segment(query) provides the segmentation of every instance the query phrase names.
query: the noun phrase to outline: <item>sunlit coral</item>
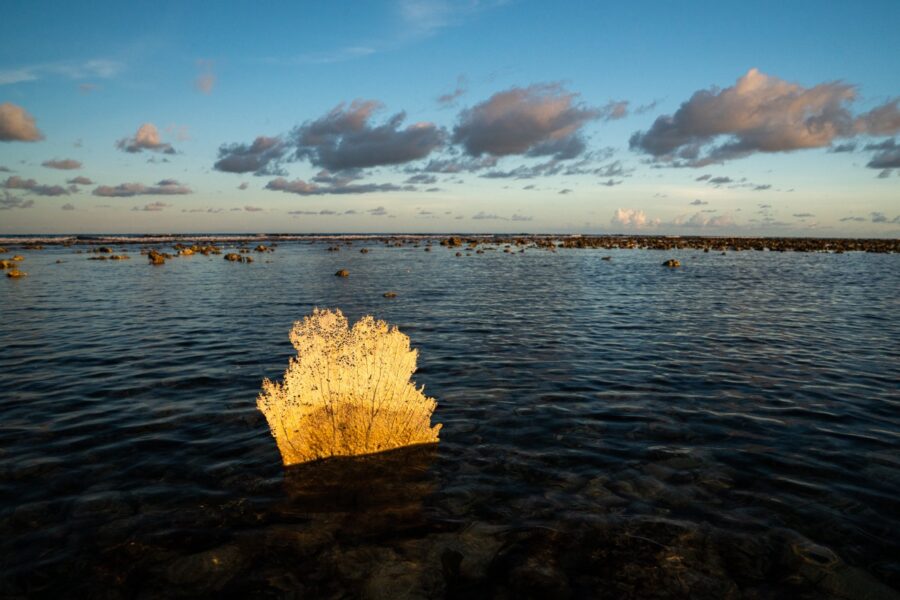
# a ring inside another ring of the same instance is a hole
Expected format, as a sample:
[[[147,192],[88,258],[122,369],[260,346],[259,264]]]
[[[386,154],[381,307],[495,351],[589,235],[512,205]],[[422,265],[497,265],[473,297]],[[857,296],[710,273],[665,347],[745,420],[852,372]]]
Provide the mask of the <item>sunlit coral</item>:
[[[313,314],[294,324],[290,338],[299,355],[291,360],[282,382],[265,381],[256,404],[265,416],[286,466],[329,457],[370,454],[407,446],[437,442],[441,424],[431,426],[431,417],[436,405],[434,399],[426,397],[409,379],[416,367],[417,351],[410,349],[408,337],[385,322],[366,315],[350,328],[342,312],[316,309]]]

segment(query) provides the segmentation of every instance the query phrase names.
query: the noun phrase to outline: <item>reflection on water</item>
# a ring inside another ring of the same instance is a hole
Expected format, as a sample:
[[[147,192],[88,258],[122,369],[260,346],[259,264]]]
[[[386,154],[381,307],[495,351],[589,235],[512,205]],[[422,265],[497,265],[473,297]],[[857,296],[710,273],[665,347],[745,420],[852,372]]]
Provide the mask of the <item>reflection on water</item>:
[[[1,282],[0,369],[0,596],[107,597],[371,597],[892,598],[900,584],[900,472],[897,386],[900,376],[896,290],[900,288],[897,256],[681,252],[682,270],[661,269],[658,251],[613,251],[611,262],[592,250],[456,256],[453,250],[369,247],[371,252],[327,252],[321,244],[285,244],[249,266],[196,255],[151,268],[142,261],[89,262],[72,247],[26,253],[27,280]],[[439,401],[435,419],[444,424],[440,445],[284,468],[255,400],[262,377],[278,377],[293,351],[284,332],[314,306],[341,307],[351,320],[370,313],[397,324],[421,352],[416,381]],[[350,278],[333,277],[338,268],[348,268]]]

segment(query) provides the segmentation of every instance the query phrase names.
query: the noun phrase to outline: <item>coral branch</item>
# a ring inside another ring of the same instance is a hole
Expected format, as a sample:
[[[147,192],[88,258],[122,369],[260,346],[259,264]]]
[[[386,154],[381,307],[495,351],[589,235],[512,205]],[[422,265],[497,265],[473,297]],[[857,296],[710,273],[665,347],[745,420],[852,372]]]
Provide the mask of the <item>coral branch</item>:
[[[407,446],[437,442],[441,424],[431,425],[431,417],[437,403],[409,380],[416,367],[417,351],[410,349],[408,337],[385,322],[366,315],[350,328],[342,312],[315,309],[313,314],[294,324],[289,338],[299,354],[291,360],[282,382],[264,381],[256,404],[265,416],[286,466],[334,456],[349,456],[370,454]]]

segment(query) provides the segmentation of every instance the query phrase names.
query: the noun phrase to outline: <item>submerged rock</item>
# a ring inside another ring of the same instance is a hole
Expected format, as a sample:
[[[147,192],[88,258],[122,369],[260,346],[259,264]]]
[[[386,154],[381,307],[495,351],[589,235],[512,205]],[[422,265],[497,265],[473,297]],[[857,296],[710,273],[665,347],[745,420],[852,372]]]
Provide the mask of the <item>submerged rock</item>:
[[[392,291],[388,291],[390,292],[385,292],[383,295],[383,297],[388,298],[393,298],[397,297],[397,293]]]
[[[669,259],[662,263],[662,267],[663,266],[670,268],[674,268],[681,267],[681,262],[676,259]]]
[[[335,274],[335,276],[340,277],[348,277],[349,275],[349,271],[345,269],[339,269]]]

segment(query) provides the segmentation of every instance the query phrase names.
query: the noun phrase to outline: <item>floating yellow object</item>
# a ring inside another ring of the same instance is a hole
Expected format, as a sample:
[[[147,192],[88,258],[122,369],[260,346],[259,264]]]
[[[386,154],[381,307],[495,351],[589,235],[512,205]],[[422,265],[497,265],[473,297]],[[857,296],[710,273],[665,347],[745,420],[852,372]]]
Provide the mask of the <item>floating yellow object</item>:
[[[409,337],[382,321],[366,315],[350,328],[342,312],[315,309],[313,314],[294,324],[290,338],[299,355],[291,360],[282,382],[265,381],[256,404],[266,418],[286,466],[334,456],[352,456],[370,454],[412,445],[436,443],[441,424],[431,426],[431,417],[436,405],[435,400],[427,397],[409,380],[416,367],[417,351],[409,348]]]

